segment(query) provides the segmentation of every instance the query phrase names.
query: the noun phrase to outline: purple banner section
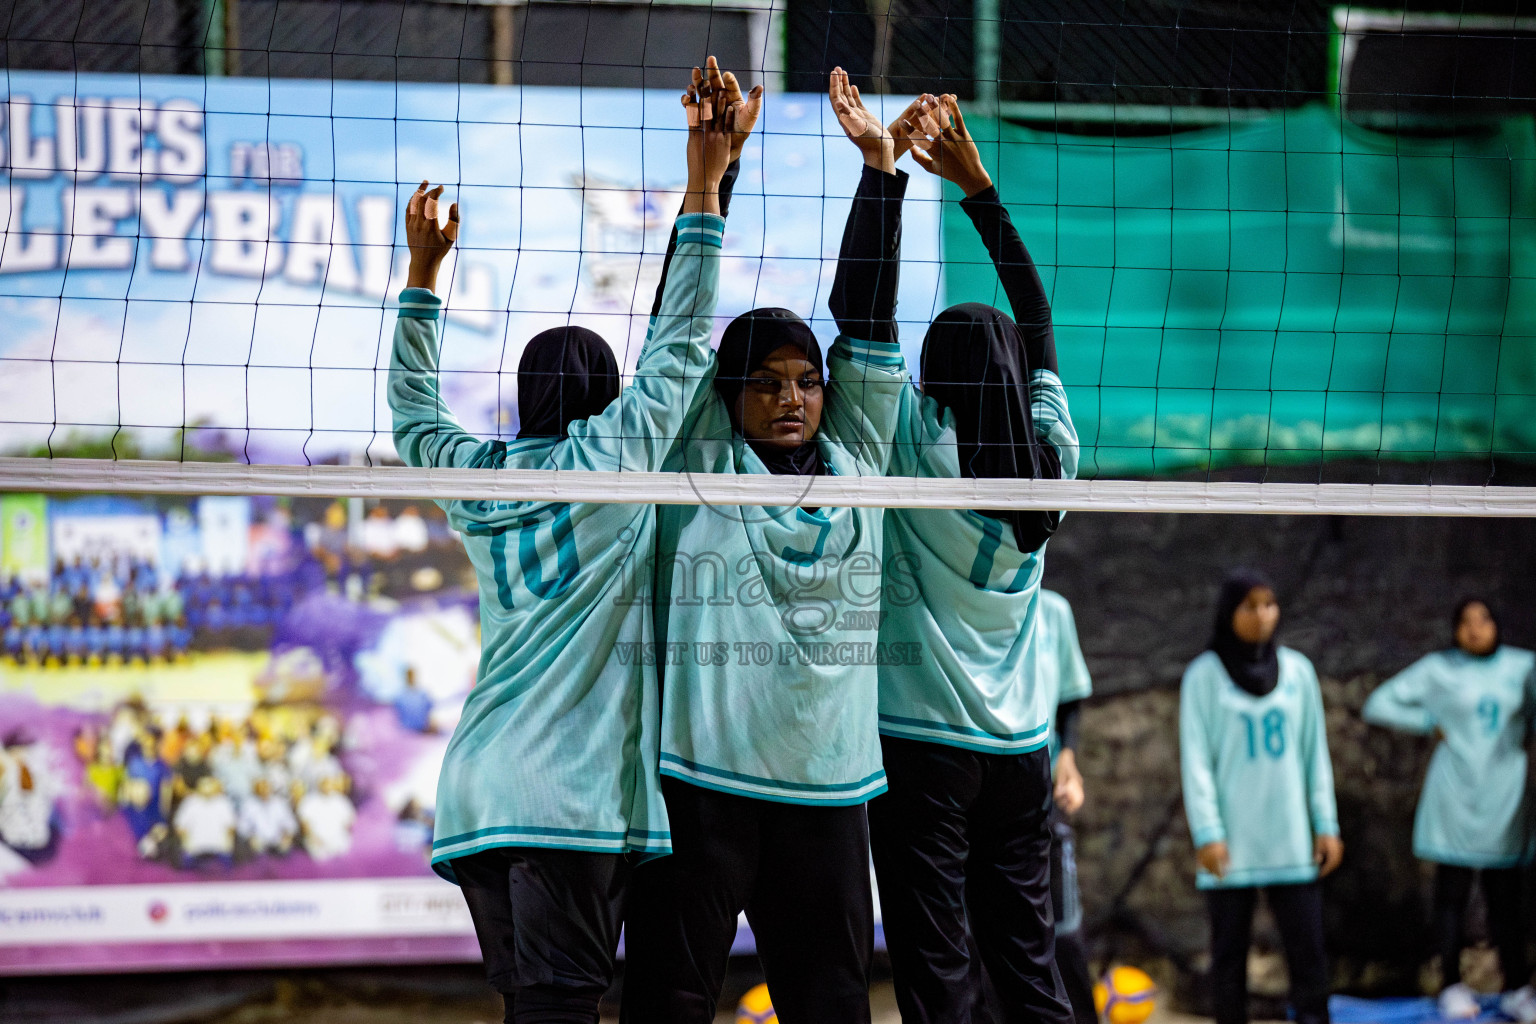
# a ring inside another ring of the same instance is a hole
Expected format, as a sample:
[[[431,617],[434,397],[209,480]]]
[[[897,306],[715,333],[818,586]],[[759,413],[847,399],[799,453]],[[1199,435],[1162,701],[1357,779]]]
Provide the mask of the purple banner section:
[[[430,505],[246,498],[60,499],[22,494],[0,503],[0,973],[266,964],[476,958],[473,930],[460,895],[427,866],[439,761],[477,667],[479,642],[473,572],[438,508]]]
[[[9,975],[24,975],[198,970],[234,967],[307,967],[327,965],[479,962],[480,952],[474,935],[340,940],[201,941],[177,943],[85,943],[0,949],[0,970]]]

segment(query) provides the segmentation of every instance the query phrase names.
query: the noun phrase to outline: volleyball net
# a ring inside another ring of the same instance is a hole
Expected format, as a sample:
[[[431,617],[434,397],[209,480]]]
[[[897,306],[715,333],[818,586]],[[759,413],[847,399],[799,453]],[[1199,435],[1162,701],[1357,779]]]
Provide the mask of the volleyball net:
[[[860,160],[830,112],[823,87],[832,65],[849,66],[872,108],[889,121],[919,92],[954,92],[1050,295],[1063,383],[1083,446],[1079,481],[817,479],[806,501],[889,506],[1426,514],[1531,514],[1536,447],[1536,20],[1488,14],[1420,15],[1298,3],[1277,14],[1219,2],[1181,13],[1150,2],[630,3],[92,2],[13,4],[5,31],[0,276],[0,490],[786,504],[786,481],[677,474],[411,470],[397,464],[385,391],[397,296],[405,279],[404,203],[421,179],[444,184],[465,215],[460,243],[445,270],[441,389],[466,430],[487,439],[517,436],[516,364],[529,337],[554,325],[590,326],[610,342],[626,375],[635,371],[685,170],[678,93],[706,52],[768,94],[731,200],[715,331],[756,305],[791,307],[829,344],[837,332],[826,304]],[[898,316],[903,352],[915,372],[927,324],[949,304],[976,300],[1008,308],[992,264],[951,187],[903,160],[908,172]]]

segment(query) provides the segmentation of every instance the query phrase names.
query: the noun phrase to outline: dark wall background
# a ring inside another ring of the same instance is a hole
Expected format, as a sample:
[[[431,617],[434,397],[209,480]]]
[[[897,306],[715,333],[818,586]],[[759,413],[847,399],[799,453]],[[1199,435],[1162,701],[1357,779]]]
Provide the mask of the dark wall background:
[[[1231,516],[1072,513],[1048,549],[1046,582],[1072,601],[1096,691],[1084,715],[1082,760],[1089,800],[1079,819],[1080,869],[1092,944],[1100,956],[1152,965],[1184,1006],[1203,1006],[1207,933],[1203,902],[1194,888],[1193,852],[1180,800],[1177,724],[1178,684],[1185,666],[1205,646],[1217,587],[1228,568],[1244,565],[1263,569],[1275,580],[1282,608],[1281,641],[1311,656],[1322,678],[1346,858],[1343,867],[1326,883],[1328,939],[1341,989],[1382,994],[1414,993],[1429,955],[1424,933],[1427,876],[1411,854],[1411,821],[1431,744],[1366,726],[1358,712],[1377,683],[1431,650],[1450,645],[1449,614],[1461,595],[1484,595],[1499,608],[1508,642],[1536,646],[1536,521],[1516,519]],[[1283,974],[1254,978],[1258,992],[1283,993]],[[1260,928],[1260,946],[1279,948],[1273,931]]]

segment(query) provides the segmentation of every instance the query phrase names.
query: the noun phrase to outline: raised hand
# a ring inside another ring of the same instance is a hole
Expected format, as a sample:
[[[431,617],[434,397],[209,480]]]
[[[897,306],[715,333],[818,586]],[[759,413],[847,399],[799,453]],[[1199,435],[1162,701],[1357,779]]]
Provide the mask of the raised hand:
[[[407,287],[421,287],[435,292],[437,275],[442,262],[455,243],[460,230],[460,217],[457,203],[450,204],[446,226],[439,226],[439,200],[443,192],[442,184],[429,190],[429,182],[424,180],[408,201],[406,212],[406,236],[410,254]]]
[[[931,144],[925,151],[921,148],[913,148],[913,159],[924,169],[956,184],[968,198],[992,186],[992,181],[982,162],[977,148],[967,129],[956,96],[947,93],[941,99],[943,107],[953,120],[953,124],[928,137]]]
[[[915,99],[888,127],[894,141],[894,157],[897,161],[914,146],[921,146],[925,151],[933,145],[932,138],[938,136],[950,123],[950,113],[937,96],[925,93]]]
[[[732,151],[738,116],[745,105],[740,102],[725,104],[723,90],[717,92],[699,69],[695,67],[693,81],[682,98],[689,127],[687,148],[688,182],[682,213],[719,213],[718,189],[721,180],[732,159]],[[718,67],[713,66],[715,81],[720,82]]]
[[[831,74],[829,84],[829,100],[840,125],[848,137],[863,153],[866,165],[879,168],[887,173],[895,173],[895,144],[892,134],[880,120],[864,106],[858,89],[850,83],[848,73],[838,66]]]
[[[701,73],[699,69],[694,69],[694,89],[700,89],[705,83],[703,79],[707,76],[711,96],[716,104],[722,105],[726,108],[737,107],[730,151],[731,163],[739,160],[743,149],[761,113],[764,90],[762,85],[754,86],[744,98],[736,75],[728,71],[721,71],[714,56],[707,58],[706,69]]]

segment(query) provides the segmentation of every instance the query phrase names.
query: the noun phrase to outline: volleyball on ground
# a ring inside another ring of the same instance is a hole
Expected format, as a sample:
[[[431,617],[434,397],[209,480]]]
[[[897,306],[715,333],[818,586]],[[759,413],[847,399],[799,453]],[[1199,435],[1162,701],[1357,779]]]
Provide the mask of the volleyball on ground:
[[[1151,977],[1137,967],[1117,966],[1108,971],[1094,987],[1095,1006],[1101,1018],[1109,1024],[1142,1024],[1154,1011],[1157,988]],[[742,1019],[738,1013],[738,1022]]]
[[[737,1024],[778,1024],[778,1019],[772,1005],[766,984],[758,984],[744,994],[737,1007],[735,1019]]]

